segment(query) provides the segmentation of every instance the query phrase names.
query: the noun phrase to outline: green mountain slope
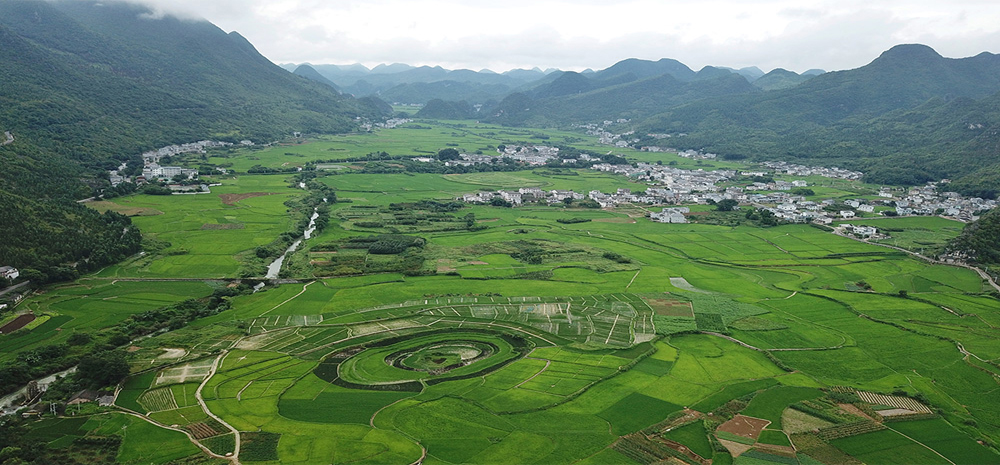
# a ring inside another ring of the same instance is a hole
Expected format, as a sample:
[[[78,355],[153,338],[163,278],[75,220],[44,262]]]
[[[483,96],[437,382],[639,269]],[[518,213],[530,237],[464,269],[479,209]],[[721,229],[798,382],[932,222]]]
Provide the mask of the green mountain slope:
[[[293,131],[330,133],[354,130],[356,116],[378,117],[388,111],[383,104],[341,96],[327,86],[296,76],[267,61],[238,33],[226,33],[210,23],[156,16],[144,7],[118,2],[7,0],[0,4],[0,131],[11,131],[16,141],[0,148],[0,218],[5,222],[0,231],[0,265],[51,271],[68,262],[90,264],[110,262],[135,251],[136,243],[124,244],[110,240],[129,228],[127,219],[110,221],[90,215],[73,201],[89,196],[107,185],[105,171],[128,159],[138,166],[138,153],[161,146],[205,139],[272,141]],[[64,251],[65,244],[74,244],[72,257]],[[79,238],[70,226],[78,226]]]
[[[870,181],[897,184],[911,184],[948,177],[958,178],[999,162],[995,134],[997,92],[1000,88],[1000,56],[986,53],[963,59],[943,58],[927,46],[902,44],[886,52],[867,66],[853,70],[827,73],[787,89],[701,100],[672,108],[646,121],[640,132],[671,132],[688,134],[685,138],[671,140],[679,148],[702,148],[726,155],[739,154],[755,158],[788,159],[810,163],[833,164],[860,169],[868,173]]]
[[[576,73],[566,73],[556,80],[529,93],[512,94],[503,100],[493,112],[492,120],[503,124],[528,125],[552,125],[622,118],[644,118],[670,107],[706,98],[758,92],[744,77],[721,69],[724,74],[717,77],[708,77],[685,82],[666,74],[657,77],[635,80],[632,74],[620,74],[603,81],[598,81]]]
[[[949,244],[948,248],[949,252],[959,252],[964,253],[975,263],[993,266],[1000,265],[1000,209],[995,209],[986,213],[975,222],[966,225],[962,233]]]

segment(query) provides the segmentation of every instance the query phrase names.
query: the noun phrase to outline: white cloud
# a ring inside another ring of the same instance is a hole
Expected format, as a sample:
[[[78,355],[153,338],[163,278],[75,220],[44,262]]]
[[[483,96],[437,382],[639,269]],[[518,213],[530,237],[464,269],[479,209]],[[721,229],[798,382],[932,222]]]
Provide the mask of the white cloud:
[[[696,69],[705,65],[779,67],[800,71],[810,68],[845,69],[863,65],[897,43],[919,42],[932,46],[946,56],[970,56],[995,46],[1000,29],[1000,2],[989,0],[956,0],[949,2],[922,0],[811,0],[703,0],[698,2],[651,0],[510,0],[503,2],[476,0],[372,0],[368,1],[282,0],[144,0],[159,11],[206,18],[228,31],[236,30],[249,39],[266,57],[276,62],[343,63],[361,62],[370,65],[395,62],[501,70],[517,67],[603,68],[629,56],[650,59],[675,58]]]

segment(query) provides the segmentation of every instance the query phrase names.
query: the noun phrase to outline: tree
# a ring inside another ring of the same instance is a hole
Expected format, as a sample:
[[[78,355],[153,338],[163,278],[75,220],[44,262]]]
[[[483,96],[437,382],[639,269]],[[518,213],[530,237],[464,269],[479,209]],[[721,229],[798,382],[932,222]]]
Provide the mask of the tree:
[[[503,199],[502,197],[496,196],[491,199],[490,204],[491,206],[502,207],[513,207],[512,203],[508,201]]]
[[[124,352],[117,350],[112,351],[104,351],[95,353],[82,357],[78,366],[77,376],[83,382],[94,387],[102,387],[116,384],[126,377],[129,373],[129,366]]]
[[[457,160],[461,158],[459,151],[453,148],[446,148],[439,151],[437,155],[438,159],[443,161],[452,160]]]
[[[716,207],[717,211],[732,211],[738,208],[738,201],[731,199],[724,199],[716,203]]]

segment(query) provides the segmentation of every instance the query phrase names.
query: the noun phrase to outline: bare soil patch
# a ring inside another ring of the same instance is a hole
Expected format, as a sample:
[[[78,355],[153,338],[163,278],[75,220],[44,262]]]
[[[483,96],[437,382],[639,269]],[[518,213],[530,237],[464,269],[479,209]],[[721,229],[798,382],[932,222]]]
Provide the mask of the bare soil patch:
[[[447,259],[437,259],[437,273],[447,273],[456,271],[455,264],[453,260]]]
[[[667,299],[646,299],[642,299],[653,309],[656,315],[676,317],[694,317],[693,307],[690,302],[686,302]]]
[[[245,225],[241,223],[229,223],[225,224],[203,224],[201,228],[203,230],[231,230],[244,229]]]
[[[468,261],[467,263],[471,265],[489,265],[489,263],[484,261]]]
[[[250,198],[271,195],[275,195],[274,193],[252,192],[253,193],[230,194],[219,194],[220,198],[225,205],[235,206],[237,202]]]
[[[755,445],[755,448],[763,452],[785,457],[794,458],[795,456],[795,449],[789,446],[776,445],[768,444],[763,444],[759,443]]]
[[[755,440],[758,438],[762,430],[766,428],[771,422],[768,420],[740,415],[736,415],[734,418],[724,423],[718,427],[718,431],[723,431]]]
[[[592,220],[593,222],[612,223],[618,223],[627,224],[636,223],[635,219],[631,217],[627,218],[597,218]]]
[[[860,409],[853,404],[839,403],[838,406],[843,410],[848,413],[868,419],[874,421],[878,421],[870,416]]]
[[[825,427],[833,425],[833,423],[791,408],[787,408],[783,413],[781,422],[784,431],[789,434],[804,433],[810,432]]]
[[[19,316],[15,319],[9,323],[0,328],[0,334],[8,334],[12,332],[22,328],[28,324],[36,318],[34,314],[28,313]]]
[[[173,348],[163,348],[164,353],[159,356],[158,359],[171,359],[180,358],[184,356],[187,352],[187,351],[183,349]]]
[[[751,449],[753,446],[732,441],[721,439],[717,439],[721,444],[728,449],[730,453],[734,458]]]

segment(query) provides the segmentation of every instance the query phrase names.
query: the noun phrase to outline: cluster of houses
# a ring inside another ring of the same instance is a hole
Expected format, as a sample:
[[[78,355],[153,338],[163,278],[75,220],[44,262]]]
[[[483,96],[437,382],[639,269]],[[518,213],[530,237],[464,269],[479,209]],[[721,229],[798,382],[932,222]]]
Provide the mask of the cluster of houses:
[[[795,164],[782,161],[769,161],[762,164],[771,169],[777,174],[784,174],[796,176],[819,176],[833,178],[852,180],[860,180],[863,176],[863,172],[854,171],[833,167],[808,166]]]
[[[360,129],[370,132],[375,129],[392,129],[412,121],[411,119],[401,118],[392,118],[382,122],[378,122],[364,121],[360,123]],[[358,121],[362,119],[357,116]]]
[[[995,208],[998,203],[994,200],[989,200],[976,197],[966,198],[955,192],[938,192],[939,187],[943,184],[948,184],[948,179],[940,182],[931,182],[924,186],[911,188],[903,195],[896,196],[891,190],[886,189],[880,190],[879,195],[884,203],[894,205],[896,214],[901,216],[912,215],[928,215],[939,214],[967,222],[978,219],[976,213]]]
[[[853,199],[839,202],[833,199],[814,201],[794,193],[794,188],[809,186],[805,180],[779,181],[724,187],[718,184],[734,179],[736,172],[731,170],[684,170],[668,166],[640,163],[634,165],[614,165],[602,163],[591,166],[595,170],[619,174],[650,186],[644,192],[634,193],[629,189],[619,189],[611,194],[593,190],[585,195],[571,191],[544,191],[538,188],[526,188],[467,194],[457,199],[471,203],[489,203],[498,197],[516,207],[528,202],[561,203],[567,198],[592,200],[604,208],[613,208],[622,204],[675,205],[716,203],[727,199],[736,201],[741,205],[768,210],[780,220],[799,223],[814,222],[821,224],[831,224],[836,220],[850,219],[865,214],[893,212],[896,216],[919,215],[943,215],[967,222],[977,219],[976,213],[996,207],[996,201],[977,198],[964,198],[953,192],[937,193],[939,183],[930,183],[925,186],[904,191],[894,191],[886,187],[880,191],[877,199]],[[667,208],[650,216],[653,221],[668,223],[685,223],[686,207]],[[851,178],[860,177],[860,173],[817,167],[803,167],[806,171],[801,174]],[[879,237],[876,230],[858,226],[848,228],[843,232],[862,237]],[[780,164],[780,170],[799,172],[798,165]],[[744,171],[739,174],[746,176],[765,176],[767,172]]]
[[[460,159],[446,161],[446,166],[468,166],[478,164],[489,164],[503,158],[509,159],[534,166],[544,165],[556,159],[562,163],[573,164],[579,161],[592,161],[596,159],[586,154],[578,154],[573,158],[561,158],[559,152],[559,148],[539,145],[525,145],[521,146],[511,145],[498,148],[499,156],[484,154],[460,154]],[[434,161],[429,158],[416,158],[417,161]]]
[[[679,151],[677,155],[683,158],[711,160],[717,158],[718,156],[717,154],[692,150]],[[646,149],[644,146],[644,150],[651,151]]]
[[[466,194],[456,199],[465,202],[483,204],[489,203],[498,198],[509,203],[513,206],[520,206],[526,203],[534,202],[535,203],[543,202],[549,205],[563,203],[567,198],[575,200],[581,200],[586,197],[582,194],[567,190],[555,190],[545,191],[539,188],[521,188],[516,190],[483,191],[471,194]]]
[[[687,207],[676,207],[672,208],[665,208],[659,212],[650,213],[650,219],[655,222],[680,224],[688,222],[685,214],[689,213],[691,210]]]
[[[700,195],[691,196],[691,194],[709,194],[720,191],[716,184],[733,178],[737,172],[730,170],[685,170],[667,166],[644,163],[639,163],[634,166],[630,165],[613,165],[605,163],[592,165],[592,169],[605,172],[609,172],[626,176],[638,182],[646,182],[667,190],[663,195],[672,198],[662,203],[679,203],[679,201],[692,201],[698,203],[704,203],[709,198],[720,200],[725,197],[704,197]]]
[[[889,236],[878,232],[877,228],[870,226],[843,224],[834,228],[838,233],[846,235],[853,235],[857,237],[870,240],[888,238]]]
[[[601,144],[614,146],[621,148],[626,147],[633,143],[637,142],[639,139],[632,137],[635,132],[633,131],[617,134],[610,131],[609,127],[616,124],[624,124],[629,122],[629,119],[619,119],[615,120],[606,120],[599,124],[593,123],[577,125],[575,127],[584,129],[588,135],[596,136]]]
[[[141,154],[144,164],[141,176],[131,179],[124,175],[124,171],[127,167],[127,163],[122,163],[117,169],[109,171],[109,180],[114,187],[124,182],[133,182],[140,184],[152,180],[171,180],[180,175],[184,176],[188,179],[194,178],[199,172],[195,169],[191,169],[174,166],[163,166],[159,164],[162,158],[187,153],[206,153],[207,149],[225,147],[235,145],[228,142],[205,140],[197,142],[167,146],[154,150],[145,152]],[[245,140],[240,142],[241,145],[250,146],[254,145],[253,141]]]
[[[142,175],[146,180],[170,180],[178,176],[182,176],[191,179],[198,175],[198,170],[171,166],[159,166],[160,158],[186,153],[206,153],[207,149],[232,146],[232,143],[217,141],[204,140],[192,143],[168,146],[152,151],[146,152],[142,154],[144,164]],[[240,142],[241,145],[249,146],[253,145],[253,141],[245,140]]]

